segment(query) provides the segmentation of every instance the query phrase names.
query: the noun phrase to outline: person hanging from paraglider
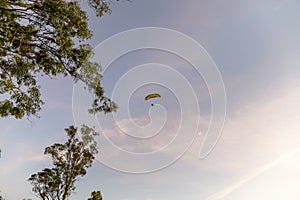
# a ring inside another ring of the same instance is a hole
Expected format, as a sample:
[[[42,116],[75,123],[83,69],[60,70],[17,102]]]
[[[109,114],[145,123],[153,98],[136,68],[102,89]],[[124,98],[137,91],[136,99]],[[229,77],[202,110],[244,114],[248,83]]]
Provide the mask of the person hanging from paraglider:
[[[148,95],[144,98],[146,101],[153,98],[161,98],[161,95],[157,93],[153,93]],[[156,104],[151,103],[151,106],[154,106]]]

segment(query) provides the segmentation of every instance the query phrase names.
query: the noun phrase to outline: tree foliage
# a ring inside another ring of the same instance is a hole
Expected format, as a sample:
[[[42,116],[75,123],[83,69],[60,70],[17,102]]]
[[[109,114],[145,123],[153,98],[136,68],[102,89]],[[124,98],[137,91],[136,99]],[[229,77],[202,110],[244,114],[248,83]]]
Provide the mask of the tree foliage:
[[[77,130],[73,125],[64,130],[67,132],[68,140],[63,144],[57,143],[51,146],[46,148],[44,153],[51,156],[54,167],[50,168],[46,168],[39,172],[31,175],[31,176],[28,180],[33,186],[32,190],[40,199],[45,200],[66,200],[71,194],[75,189],[75,183],[79,178],[84,176],[87,172],[87,169],[91,166],[94,159],[94,155],[98,153],[95,142],[94,138],[97,134],[93,129],[83,125],[81,129],[81,138],[77,134]],[[100,193],[96,192],[92,194],[92,199],[98,198]]]
[[[93,191],[91,194],[91,198],[88,198],[88,200],[103,200],[102,197],[101,192],[99,191]]]
[[[102,111],[106,113],[116,110],[116,105],[108,98],[104,94],[104,90],[100,83],[102,76],[99,70],[99,64],[90,62],[89,59],[92,53],[92,47],[84,42],[92,37],[92,32],[88,29],[88,18],[86,12],[82,10],[78,0],[0,0],[0,96],[0,117],[12,116],[19,118],[32,115],[37,116],[44,102],[41,97],[40,86],[36,77],[45,75],[51,77],[61,75],[74,77],[74,81],[83,81],[89,90],[94,94],[95,98],[90,111],[97,112]],[[110,12],[109,3],[103,0],[87,0],[89,4],[96,12],[97,16],[101,16],[106,13]],[[86,70],[84,66],[88,67],[89,71]]]

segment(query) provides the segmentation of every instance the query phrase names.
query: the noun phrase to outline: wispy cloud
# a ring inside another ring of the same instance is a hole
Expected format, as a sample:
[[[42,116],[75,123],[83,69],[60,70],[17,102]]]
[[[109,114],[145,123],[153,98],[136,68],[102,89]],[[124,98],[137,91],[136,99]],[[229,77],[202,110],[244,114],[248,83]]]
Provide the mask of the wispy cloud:
[[[285,154],[286,155],[281,156],[275,160],[259,168],[252,173],[242,178],[235,183],[216,193],[207,198],[207,200],[219,200],[224,198],[233,192],[237,190],[241,187],[246,183],[252,180],[271,169],[275,167],[281,163],[285,161],[289,158],[291,158],[300,152],[300,148],[298,148],[294,150]]]

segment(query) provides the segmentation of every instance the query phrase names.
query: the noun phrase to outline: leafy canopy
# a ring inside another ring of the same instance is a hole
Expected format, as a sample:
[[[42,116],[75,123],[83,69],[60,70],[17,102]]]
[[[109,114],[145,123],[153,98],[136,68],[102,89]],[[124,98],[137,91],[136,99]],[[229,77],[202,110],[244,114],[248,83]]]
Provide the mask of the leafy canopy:
[[[37,80],[37,76],[45,76],[54,77],[59,75],[70,76],[74,78],[74,81],[83,81],[89,90],[94,94],[95,98],[92,103],[91,112],[108,112],[115,111],[117,107],[109,98],[105,97],[103,88],[100,83],[102,76],[99,70],[99,64],[90,62],[89,59],[92,53],[92,47],[84,42],[93,36],[88,27],[88,20],[86,12],[81,9],[78,0],[66,1],[68,0],[0,0],[0,117],[12,116],[19,118],[28,117],[32,115],[37,116],[44,102],[41,98],[40,86]],[[87,0],[89,4],[96,12],[97,16],[102,16],[106,13],[110,12],[109,3],[103,0]]]
[[[46,148],[44,153],[51,156],[54,167],[50,168],[46,168],[39,172],[31,175],[31,176],[28,180],[33,186],[32,190],[40,199],[45,200],[51,199],[52,200],[66,200],[76,188],[75,187],[75,183],[79,178],[84,176],[87,172],[87,169],[91,167],[92,163],[95,158],[94,155],[98,153],[94,136],[99,134],[84,124],[81,129],[81,135],[77,135],[77,129],[73,126],[68,127],[70,128],[65,129],[67,133],[68,139],[64,144],[57,143],[51,146]],[[102,199],[100,192],[92,192],[92,199]]]
[[[102,200],[102,196],[100,191],[93,191],[91,194],[91,198],[88,198],[88,200]]]

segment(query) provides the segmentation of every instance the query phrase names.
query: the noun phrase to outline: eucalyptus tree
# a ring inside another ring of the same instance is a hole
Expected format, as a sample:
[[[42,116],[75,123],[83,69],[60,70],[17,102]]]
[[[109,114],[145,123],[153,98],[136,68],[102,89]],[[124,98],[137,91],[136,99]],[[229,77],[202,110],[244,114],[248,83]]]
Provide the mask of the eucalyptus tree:
[[[45,148],[44,154],[52,156],[53,168],[46,168],[39,172],[31,175],[31,176],[28,180],[33,186],[32,190],[41,200],[65,200],[76,190],[75,183],[87,173],[87,169],[91,167],[96,154],[98,153],[97,144],[94,138],[98,133],[93,129],[83,125],[80,130],[81,134],[77,134],[77,128],[71,126],[65,130],[67,134],[67,140],[64,144],[57,143]],[[101,194],[98,190],[97,192],[92,192],[91,200],[95,199],[102,200]]]
[[[91,198],[88,198],[88,200],[103,200],[102,197],[101,192],[99,191],[93,191],[91,194]]]
[[[95,99],[91,103],[91,107],[90,112],[110,112],[116,110],[116,105],[110,99],[105,96],[103,87],[101,85],[100,81],[102,77],[98,62],[94,63],[89,60],[92,54],[92,48],[86,41],[92,37],[91,29],[89,31],[87,13],[81,8],[79,0],[0,0],[0,117],[12,116],[18,118],[37,116],[44,102],[41,96],[40,85],[37,78],[39,76],[44,76],[55,77],[61,75],[73,77],[74,81],[83,81],[87,89],[94,94]],[[109,2],[102,0],[86,0],[99,17],[110,12]]]

